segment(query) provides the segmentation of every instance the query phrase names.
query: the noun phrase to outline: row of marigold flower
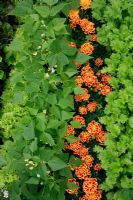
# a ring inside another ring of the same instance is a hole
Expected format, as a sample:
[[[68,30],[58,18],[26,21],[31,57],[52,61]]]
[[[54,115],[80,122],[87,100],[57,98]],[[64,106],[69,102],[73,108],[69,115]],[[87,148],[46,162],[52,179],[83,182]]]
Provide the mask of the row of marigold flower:
[[[91,97],[89,91],[96,93],[100,93],[102,95],[107,96],[112,90],[109,84],[109,81],[112,75],[108,74],[103,74],[100,69],[96,74],[93,69],[93,68],[89,62],[84,66],[81,65],[76,62],[75,64],[80,73],[75,77],[76,84],[82,87],[84,94],[74,95],[75,104],[76,102],[79,106],[76,110],[77,115],[75,115],[73,119],[79,122],[83,127],[81,131],[77,137],[77,130],[72,127],[72,125],[67,125],[67,132],[65,138],[68,136],[76,136],[78,140],[69,144],[66,140],[64,146],[65,150],[70,152],[75,156],[75,160],[79,158],[83,161],[81,165],[77,167],[73,167],[70,163],[69,165],[74,175],[74,178],[68,179],[68,183],[73,183],[78,187],[73,189],[68,189],[66,190],[69,194],[76,195],[79,197],[79,200],[100,200],[102,197],[102,193],[97,179],[91,175],[91,171],[92,167],[97,173],[101,170],[101,164],[99,163],[94,164],[94,159],[89,153],[90,148],[85,147],[90,141],[95,140],[101,145],[104,145],[105,136],[107,133],[103,129],[102,125],[93,119],[90,123],[86,123],[85,117],[88,113],[93,114],[98,109],[99,105],[98,101],[88,101]],[[79,26],[85,35],[90,35],[90,40],[88,40],[78,48],[75,42],[70,42],[69,45],[74,48],[77,48],[80,53],[88,55],[92,55],[95,49],[93,43],[97,43],[97,37],[94,23],[86,18],[81,19],[79,14],[81,10],[87,12],[91,12],[90,7],[93,0],[80,0],[80,9],[70,10],[69,15],[70,23],[72,30]],[[96,67],[101,68],[104,63],[102,58],[98,57],[94,62]],[[79,190],[83,191],[84,195],[83,196],[79,196],[78,193]]]

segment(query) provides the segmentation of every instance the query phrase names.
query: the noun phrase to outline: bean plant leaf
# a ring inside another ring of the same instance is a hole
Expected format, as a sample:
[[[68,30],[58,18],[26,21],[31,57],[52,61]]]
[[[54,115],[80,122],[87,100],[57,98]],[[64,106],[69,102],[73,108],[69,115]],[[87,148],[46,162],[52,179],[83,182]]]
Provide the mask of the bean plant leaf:
[[[67,167],[67,164],[59,158],[57,157],[53,157],[48,163],[49,167],[54,171],[56,171]]]

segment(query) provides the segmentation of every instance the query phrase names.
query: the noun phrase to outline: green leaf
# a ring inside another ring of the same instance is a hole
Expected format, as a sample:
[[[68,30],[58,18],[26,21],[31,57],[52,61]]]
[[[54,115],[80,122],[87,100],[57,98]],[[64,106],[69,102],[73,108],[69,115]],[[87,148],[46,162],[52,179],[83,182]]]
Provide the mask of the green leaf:
[[[49,119],[49,121],[47,127],[48,128],[55,129],[59,127],[60,123],[57,119]]]
[[[31,9],[33,4],[32,0],[24,0],[20,2],[19,2],[15,8],[15,9],[10,12],[9,15],[13,15],[19,17],[25,16],[26,14],[30,14],[31,13]]]
[[[80,64],[83,64],[90,60],[92,57],[85,54],[78,53],[78,54],[75,60]]]
[[[68,120],[72,118],[74,114],[74,112],[68,112],[70,111],[66,112],[68,111],[62,111],[61,113],[63,122],[64,120]]]
[[[77,74],[78,70],[74,67],[76,66],[68,66],[68,67],[65,72],[65,74],[66,74],[70,77],[71,77],[76,74]]]
[[[37,5],[34,7],[36,11],[40,14],[42,18],[47,18],[49,16],[50,12],[50,10],[48,6],[44,5]]]
[[[56,94],[50,93],[49,92],[47,99],[45,100],[49,103],[55,105],[53,104],[57,104],[57,99]]]
[[[76,158],[75,160],[75,156],[71,156],[69,162],[73,167],[77,167],[81,165],[83,162],[80,158]]]
[[[132,129],[133,127],[133,117],[130,117],[129,120],[129,125]]]
[[[37,140],[35,138],[35,140],[31,142],[30,147],[29,147],[32,152],[35,152],[37,149]]]
[[[4,75],[4,71],[0,70],[0,80],[3,79]]]
[[[79,141],[80,139],[74,136],[69,136],[65,138],[67,139],[66,140],[70,143],[72,143],[76,141]]]
[[[33,123],[31,122],[28,126],[24,128],[23,136],[25,139],[26,140],[30,140],[35,138],[35,135]]]
[[[67,164],[59,158],[57,157],[53,157],[48,163],[49,167],[54,171],[56,171],[67,167]]]
[[[68,190],[69,189],[73,190],[78,188],[80,187],[75,184],[76,183],[71,182],[69,183],[67,183]]]
[[[39,183],[39,179],[34,177],[31,177],[30,179],[25,182],[28,184],[38,185]]]
[[[57,60],[58,66],[62,67],[68,64],[69,64],[69,60],[66,55],[65,55],[61,52],[57,54]]]
[[[23,50],[23,44],[22,40],[18,39],[20,38],[15,38],[11,43],[8,48],[9,51],[15,51],[19,52]]]
[[[84,93],[83,89],[79,86],[78,86],[74,88],[74,94],[78,95],[79,94],[84,94]]]
[[[50,67],[52,67],[56,65],[57,63],[57,55],[55,54],[51,55],[48,57],[48,63]]]
[[[43,142],[47,143],[51,146],[54,146],[55,144],[54,140],[50,134],[48,133],[44,133],[42,137],[40,138],[44,141]]]
[[[58,3],[58,0],[42,0],[43,2],[50,6],[54,5],[54,4]]]
[[[74,120],[70,122],[72,123],[70,124],[74,127],[72,128],[82,128],[84,126],[80,124],[80,122]]]
[[[59,3],[61,4],[57,4],[56,6],[53,6],[50,12],[50,15],[53,17],[54,16],[62,10],[65,5],[65,3]]]

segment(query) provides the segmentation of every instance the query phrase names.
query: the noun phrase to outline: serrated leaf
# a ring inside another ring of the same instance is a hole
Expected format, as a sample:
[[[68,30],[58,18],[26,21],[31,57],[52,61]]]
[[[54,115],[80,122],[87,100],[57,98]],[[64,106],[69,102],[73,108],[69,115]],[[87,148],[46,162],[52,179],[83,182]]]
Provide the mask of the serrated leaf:
[[[84,93],[83,89],[79,86],[78,86],[74,88],[74,94],[78,95],[79,94],[84,94]]]
[[[50,6],[54,5],[54,4],[58,3],[58,0],[43,0],[43,2]]]
[[[62,10],[65,5],[65,3],[60,3],[58,6],[58,4],[55,6],[53,6],[50,12],[50,15],[53,16],[54,16]]]

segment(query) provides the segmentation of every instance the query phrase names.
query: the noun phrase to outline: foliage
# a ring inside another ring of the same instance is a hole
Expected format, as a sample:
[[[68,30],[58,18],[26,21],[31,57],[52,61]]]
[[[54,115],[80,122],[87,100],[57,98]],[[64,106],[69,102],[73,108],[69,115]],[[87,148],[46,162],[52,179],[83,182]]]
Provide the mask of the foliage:
[[[133,83],[132,79],[133,71],[132,67],[133,65],[133,41],[132,36],[133,8],[133,4],[132,0],[126,0],[128,1],[120,0],[116,1],[110,0],[109,1],[103,0],[94,0],[92,5],[93,15],[97,20],[101,20],[103,24],[98,30],[98,38],[99,42],[107,48],[110,57],[105,59],[107,67],[105,67],[104,72],[112,73],[113,77],[110,81],[113,91],[106,99],[107,103],[105,110],[105,115],[99,120],[107,127],[108,135],[106,136],[105,145],[106,145],[105,149],[97,148],[102,165],[106,172],[107,177],[105,182],[103,185],[103,189],[108,192],[107,196],[109,200],[119,200],[132,199],[133,193],[132,175],[133,171],[132,166],[132,157],[133,153],[132,136],[133,127],[132,123],[133,103],[132,99],[133,93],[132,87]]]
[[[67,122],[73,117],[74,111],[74,103],[72,94],[77,87],[73,78],[73,76],[78,72],[73,62],[78,51],[68,45],[70,38],[69,29],[65,23],[66,19],[62,13],[62,9],[68,4],[61,1],[36,1],[36,4],[31,0],[25,1],[20,1],[10,15],[19,17],[21,24],[17,30],[14,38],[10,45],[6,48],[7,59],[8,63],[12,65],[13,69],[10,74],[10,78],[2,97],[4,107],[2,111],[2,116],[0,122],[4,145],[1,146],[1,176],[0,185],[1,189],[5,189],[9,190],[9,194],[10,200],[19,199],[35,200],[44,199],[50,200],[54,199],[63,200],[65,191],[67,178],[72,176],[67,164],[69,159],[69,154],[63,152],[64,142],[64,135],[66,131]]]

